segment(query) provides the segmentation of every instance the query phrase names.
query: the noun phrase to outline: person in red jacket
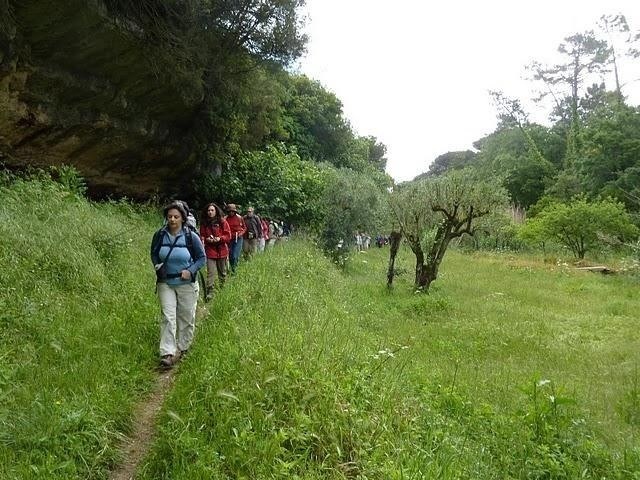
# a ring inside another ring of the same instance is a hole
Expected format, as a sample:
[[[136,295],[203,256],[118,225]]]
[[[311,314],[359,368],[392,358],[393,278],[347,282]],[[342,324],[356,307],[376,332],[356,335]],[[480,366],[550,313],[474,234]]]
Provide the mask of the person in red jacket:
[[[235,204],[229,203],[231,204],[227,204],[227,209],[228,215],[226,219],[231,231],[231,239],[229,243],[229,261],[232,272],[235,273],[240,256],[242,252],[243,242],[243,237],[246,231],[246,226],[243,217],[239,215]]]
[[[228,244],[231,239],[231,231],[228,223],[225,219],[222,211],[220,207],[213,203],[209,203],[203,211],[200,229],[200,237],[204,244],[205,253],[207,258],[207,276],[205,300],[210,301],[213,297],[215,275],[216,271],[220,282],[220,286],[223,286],[226,277],[226,273],[227,258],[229,254]]]

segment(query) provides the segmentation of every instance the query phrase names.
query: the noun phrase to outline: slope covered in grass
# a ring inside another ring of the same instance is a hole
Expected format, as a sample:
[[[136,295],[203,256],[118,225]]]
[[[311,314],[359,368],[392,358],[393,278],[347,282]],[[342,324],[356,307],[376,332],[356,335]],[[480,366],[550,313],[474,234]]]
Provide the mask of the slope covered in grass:
[[[0,186],[0,398],[0,479],[47,478],[105,478],[111,465],[116,461],[118,442],[129,427],[132,409],[152,384],[157,353],[158,309],[154,296],[154,277],[149,265],[148,247],[156,218],[138,212],[125,203],[92,204],[45,176],[26,181],[5,178]]]
[[[166,403],[156,443],[139,476],[146,479],[239,478],[398,478],[635,478],[640,470],[638,443],[638,382],[637,283],[623,277],[607,277],[538,265],[522,267],[515,257],[485,255],[471,256],[452,251],[445,260],[440,277],[429,296],[412,294],[410,272],[400,277],[392,293],[384,287],[387,249],[357,255],[347,273],[340,272],[307,243],[290,242],[244,265],[216,299],[210,317],[201,325],[193,351],[181,366],[177,385]],[[411,257],[404,251],[398,268],[412,272]]]

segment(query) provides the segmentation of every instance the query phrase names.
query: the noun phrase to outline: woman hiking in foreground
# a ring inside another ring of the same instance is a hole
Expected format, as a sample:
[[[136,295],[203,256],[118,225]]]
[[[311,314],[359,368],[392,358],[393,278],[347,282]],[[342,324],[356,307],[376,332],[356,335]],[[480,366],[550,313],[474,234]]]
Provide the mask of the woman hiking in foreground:
[[[204,266],[206,259],[201,239],[184,225],[187,219],[187,213],[180,203],[173,203],[164,208],[165,226],[155,233],[151,245],[151,259],[156,271],[158,296],[162,311],[160,341],[160,365],[164,368],[171,368],[187,351],[193,340],[195,328],[195,317],[199,286],[196,280],[198,270]]]

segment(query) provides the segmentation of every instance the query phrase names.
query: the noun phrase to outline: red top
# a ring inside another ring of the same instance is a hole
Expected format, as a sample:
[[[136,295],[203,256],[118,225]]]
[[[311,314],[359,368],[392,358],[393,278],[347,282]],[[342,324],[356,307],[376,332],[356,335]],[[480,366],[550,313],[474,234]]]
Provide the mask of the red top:
[[[229,215],[225,218],[230,228],[231,235],[230,240],[231,241],[235,240],[243,236],[246,230],[246,225],[242,216],[237,214],[233,215]]]
[[[228,243],[231,238],[231,232],[229,224],[225,219],[221,219],[219,223],[211,225],[202,224],[200,228],[200,236],[204,244],[205,252],[207,258],[215,259],[228,257],[229,252],[228,247]],[[209,237],[219,237],[219,241],[215,241]]]
[[[261,225],[262,229],[263,237],[265,240],[266,241],[268,241],[270,237],[269,236],[269,225],[267,221],[263,219],[261,219]]]

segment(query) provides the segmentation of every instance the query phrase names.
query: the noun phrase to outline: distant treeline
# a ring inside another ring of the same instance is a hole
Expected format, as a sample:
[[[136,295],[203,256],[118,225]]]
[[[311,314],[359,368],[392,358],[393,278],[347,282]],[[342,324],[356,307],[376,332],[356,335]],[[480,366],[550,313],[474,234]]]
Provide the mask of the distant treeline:
[[[514,204],[529,210],[544,198],[564,201],[583,193],[591,200],[609,197],[622,202],[630,212],[640,212],[640,109],[627,101],[625,93],[638,79],[625,77],[619,66],[623,57],[639,58],[640,34],[631,30],[624,16],[602,16],[596,29],[567,37],[558,48],[561,60],[558,64],[547,66],[535,62],[527,67],[532,86],[541,90],[538,100],[546,97],[552,101],[553,108],[549,115],[550,127],[530,122],[520,100],[507,97],[499,91],[490,92],[499,112],[499,122],[495,131],[473,143],[476,151],[448,152],[436,158],[427,172],[417,178],[437,176],[453,170],[471,166],[481,177],[490,178],[500,177]]]

